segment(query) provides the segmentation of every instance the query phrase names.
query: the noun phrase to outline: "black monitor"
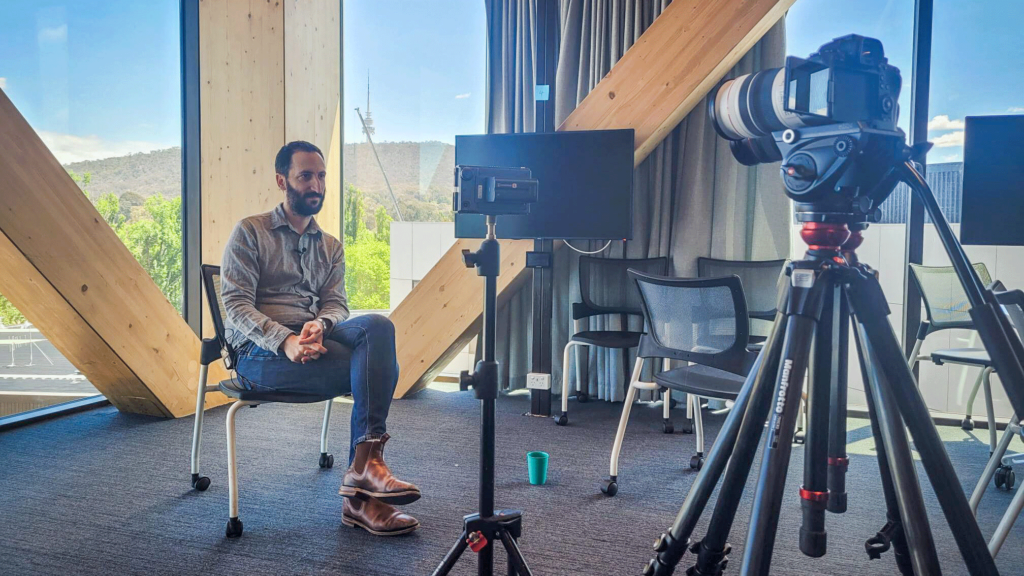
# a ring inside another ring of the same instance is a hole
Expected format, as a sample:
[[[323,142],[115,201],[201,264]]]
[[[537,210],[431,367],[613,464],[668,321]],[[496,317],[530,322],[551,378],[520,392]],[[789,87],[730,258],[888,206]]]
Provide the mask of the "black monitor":
[[[960,235],[963,245],[1024,245],[1024,115],[966,117],[961,228]]]
[[[538,201],[530,205],[530,215],[503,215],[498,217],[496,231],[498,237],[508,239],[570,239],[617,240],[632,239],[632,196],[634,149],[634,130],[613,130],[455,136],[455,165],[528,167],[539,184]],[[484,216],[475,214],[455,214],[455,235],[459,238],[484,238],[486,230]]]

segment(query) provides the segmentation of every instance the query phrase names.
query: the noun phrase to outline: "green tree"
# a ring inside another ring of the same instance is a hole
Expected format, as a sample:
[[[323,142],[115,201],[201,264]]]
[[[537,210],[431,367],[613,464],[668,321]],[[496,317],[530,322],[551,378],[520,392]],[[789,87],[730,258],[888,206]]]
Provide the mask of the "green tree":
[[[133,208],[138,207],[144,207],[146,199],[142,196],[134,192],[129,191],[122,193],[119,200],[120,206],[120,211],[126,222],[132,220]]]
[[[100,196],[94,204],[97,209],[103,218],[111,227],[115,232],[119,232],[126,219],[121,212],[120,200],[114,193],[107,193]]]
[[[375,216],[375,238],[379,241],[384,243],[390,246],[390,230],[392,221],[393,221],[391,217],[383,206],[379,206],[376,211]]]
[[[14,306],[11,302],[1,295],[0,296],[0,326],[9,326],[23,323],[27,319]]]
[[[125,224],[118,231],[118,235],[170,302],[181,312],[183,303],[182,284],[182,235],[181,198],[166,199],[159,195],[154,195],[144,201],[145,217]]]
[[[359,232],[361,227],[365,230],[365,224],[364,220],[365,214],[364,194],[361,190],[350,184],[346,184],[345,188],[344,203],[344,235],[346,240],[353,242],[357,241]]]
[[[358,241],[346,245],[346,286],[350,309],[388,309],[390,305],[390,245],[380,240],[366,229],[365,224],[359,221],[362,234],[357,234]]]

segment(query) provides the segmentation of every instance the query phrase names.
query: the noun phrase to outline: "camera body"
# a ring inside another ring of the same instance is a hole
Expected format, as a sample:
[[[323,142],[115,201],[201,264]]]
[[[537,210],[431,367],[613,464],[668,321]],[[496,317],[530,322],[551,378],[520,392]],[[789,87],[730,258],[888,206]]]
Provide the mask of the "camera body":
[[[530,204],[538,200],[538,181],[532,178],[531,170],[527,168],[517,168],[458,165],[455,169],[455,189],[453,197],[453,210],[459,213],[493,215],[530,214]]]
[[[791,56],[786,59],[785,73],[784,110],[805,117],[817,117],[833,123],[860,122],[875,128],[892,130],[896,128],[898,116],[898,99],[902,83],[899,69],[889,64],[880,41],[856,35],[846,35],[824,45],[806,59]]]

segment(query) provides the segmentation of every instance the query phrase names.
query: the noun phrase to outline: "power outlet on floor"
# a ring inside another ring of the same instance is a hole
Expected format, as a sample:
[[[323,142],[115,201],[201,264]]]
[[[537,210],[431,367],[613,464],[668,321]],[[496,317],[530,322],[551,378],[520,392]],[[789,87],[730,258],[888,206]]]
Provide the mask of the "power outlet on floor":
[[[551,390],[551,375],[544,373],[527,373],[527,389],[544,390]]]

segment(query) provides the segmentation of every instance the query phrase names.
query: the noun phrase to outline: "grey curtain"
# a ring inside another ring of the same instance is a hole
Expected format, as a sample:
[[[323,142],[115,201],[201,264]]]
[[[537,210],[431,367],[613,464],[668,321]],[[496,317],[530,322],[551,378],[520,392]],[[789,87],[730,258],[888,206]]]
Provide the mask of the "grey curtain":
[[[698,256],[753,260],[786,257],[789,252],[790,205],[782,192],[777,164],[746,168],[733,159],[726,142],[717,136],[706,115],[706,102],[701,102],[635,170],[633,240],[613,243],[602,255],[613,257],[670,257],[674,276],[695,276]],[[555,125],[560,124],[597,84],[668,4],[669,0],[559,0],[560,38],[554,87]],[[494,133],[533,130],[533,52],[522,44],[533,37],[537,1],[488,1],[488,130]],[[563,248],[555,253],[552,331],[552,383],[559,393],[563,368],[574,371],[579,362],[590,395],[615,402],[624,398],[622,354],[604,349],[581,350],[566,368],[562,366],[562,351],[572,331],[571,302],[579,301],[578,252]],[[502,367],[502,386],[508,390],[523,387],[530,366],[531,318],[531,294],[528,284],[498,311],[500,334],[496,355]],[[783,65],[785,50],[785,23],[777,23],[729,73],[729,77]],[[591,329],[618,328],[617,319],[592,319]],[[581,250],[598,250],[604,243],[574,243]],[[641,321],[635,318],[629,327],[641,330]]]

